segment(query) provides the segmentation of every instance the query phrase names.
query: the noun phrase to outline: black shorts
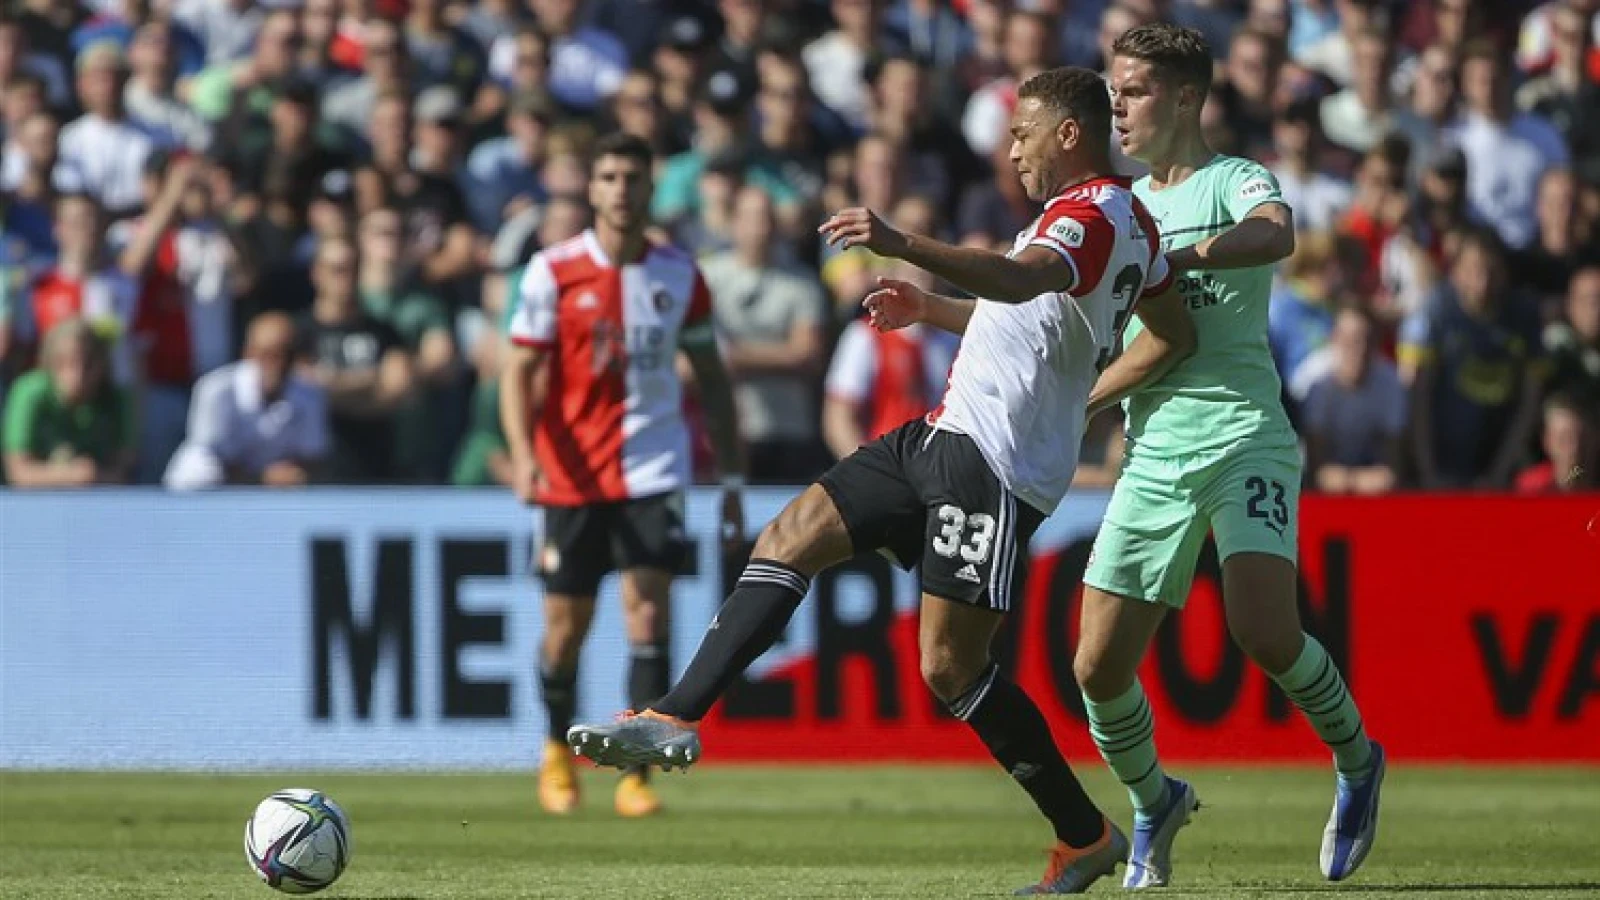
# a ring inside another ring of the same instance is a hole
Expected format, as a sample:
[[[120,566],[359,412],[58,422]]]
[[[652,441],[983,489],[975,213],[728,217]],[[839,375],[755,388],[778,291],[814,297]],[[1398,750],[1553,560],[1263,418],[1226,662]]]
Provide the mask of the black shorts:
[[[654,568],[676,573],[682,567],[687,547],[684,519],[684,494],[676,491],[645,498],[568,507],[545,507],[543,537],[535,553],[535,568],[550,593],[593,597],[607,573],[635,568]]]
[[[839,510],[857,552],[886,551],[906,570],[920,564],[922,591],[942,598],[1007,612],[1024,583],[1029,540],[1046,515],[1016,497],[993,472],[974,443],[965,435],[937,430],[918,418],[866,445],[838,463],[818,480]]]

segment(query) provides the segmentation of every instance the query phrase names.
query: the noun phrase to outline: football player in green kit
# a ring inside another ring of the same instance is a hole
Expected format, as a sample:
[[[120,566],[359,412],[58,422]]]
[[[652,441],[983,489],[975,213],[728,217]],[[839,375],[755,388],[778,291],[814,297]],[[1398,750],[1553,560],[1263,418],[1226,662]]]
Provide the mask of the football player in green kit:
[[[1199,804],[1193,786],[1162,771],[1155,749],[1153,716],[1135,672],[1166,611],[1183,606],[1206,534],[1213,534],[1222,563],[1225,616],[1234,639],[1294,702],[1335,757],[1337,798],[1321,844],[1321,870],[1329,880],[1341,880],[1358,869],[1373,844],[1384,765],[1383,749],[1367,738],[1360,715],[1326,649],[1302,630],[1297,607],[1297,499],[1302,474],[1297,439],[1280,400],[1280,384],[1266,340],[1272,265],[1292,253],[1293,219],[1271,172],[1253,161],[1214,153],[1203,139],[1200,118],[1212,75],[1212,54],[1199,33],[1164,23],[1134,28],[1115,42],[1109,74],[1116,138],[1124,152],[1152,169],[1133,188],[1155,220],[1199,337],[1196,351],[1165,372],[1160,350],[1130,322],[1122,356],[1101,375],[1091,397],[1089,414],[1126,399],[1126,460],[1088,564],[1075,668],[1097,748],[1134,800],[1136,829],[1124,887],[1158,887],[1170,883],[1172,840]]]

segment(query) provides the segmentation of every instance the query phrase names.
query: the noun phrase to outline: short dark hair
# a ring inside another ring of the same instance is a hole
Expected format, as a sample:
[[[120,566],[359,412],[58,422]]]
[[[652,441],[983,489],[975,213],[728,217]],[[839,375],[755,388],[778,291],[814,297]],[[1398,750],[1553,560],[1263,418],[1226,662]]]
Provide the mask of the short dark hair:
[[[1046,70],[1032,77],[1018,89],[1018,100],[1035,98],[1045,105],[1078,122],[1081,128],[1089,134],[1087,140],[1100,146],[1109,146],[1111,113],[1108,88],[1102,77],[1094,71],[1079,67],[1060,67]]]
[[[1113,55],[1124,56],[1149,63],[1159,79],[1182,86],[1191,84],[1203,94],[1209,90],[1213,73],[1213,56],[1209,44],[1199,31],[1167,23],[1152,23],[1133,28],[1117,38],[1112,47]]]
[[[596,142],[593,148],[592,159],[596,162],[605,157],[612,156],[633,160],[648,171],[654,163],[654,153],[648,142],[638,136],[624,132],[619,131],[606,134]]]

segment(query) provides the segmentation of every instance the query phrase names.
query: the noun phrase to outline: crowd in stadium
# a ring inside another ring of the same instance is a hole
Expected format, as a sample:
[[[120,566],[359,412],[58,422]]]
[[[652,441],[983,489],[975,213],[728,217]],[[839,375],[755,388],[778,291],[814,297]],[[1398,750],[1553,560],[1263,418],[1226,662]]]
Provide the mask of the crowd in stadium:
[[[1537,492],[1594,488],[1600,442],[1600,4],[1597,0],[1018,0],[335,0],[9,0],[0,19],[0,203],[0,368],[5,482],[15,488],[137,483],[188,489],[224,484],[506,484],[511,472],[497,413],[497,373],[517,284],[532,252],[586,228],[587,148],[617,128],[648,139],[658,156],[653,212],[660,236],[694,253],[707,279],[756,483],[804,483],[865,440],[937,404],[956,339],[920,330],[878,335],[860,321],[860,301],[882,274],[935,285],[903,264],[824,245],[815,232],[826,211],[864,204],[904,229],[1003,250],[1035,216],[1009,160],[1008,119],[1020,81],[1057,64],[1101,68],[1109,44],[1127,28],[1161,18],[1201,30],[1216,53],[1217,79],[1204,113],[1214,148],[1267,163],[1295,212],[1298,249],[1281,267],[1271,309],[1271,344],[1308,458],[1308,487],[1335,492],[1470,488]],[[1119,423],[1107,413],[1091,427],[1078,483],[1110,485],[1122,450]]]

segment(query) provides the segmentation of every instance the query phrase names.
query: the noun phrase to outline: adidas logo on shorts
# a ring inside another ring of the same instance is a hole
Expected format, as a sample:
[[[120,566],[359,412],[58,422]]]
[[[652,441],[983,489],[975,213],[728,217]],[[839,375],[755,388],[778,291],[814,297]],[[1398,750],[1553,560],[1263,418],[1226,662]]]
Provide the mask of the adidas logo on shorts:
[[[970,563],[965,565],[954,574],[956,578],[974,583],[981,583],[982,580],[974,565]]]

